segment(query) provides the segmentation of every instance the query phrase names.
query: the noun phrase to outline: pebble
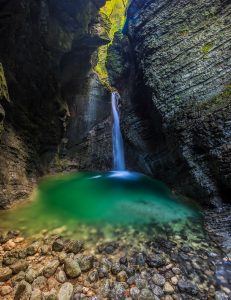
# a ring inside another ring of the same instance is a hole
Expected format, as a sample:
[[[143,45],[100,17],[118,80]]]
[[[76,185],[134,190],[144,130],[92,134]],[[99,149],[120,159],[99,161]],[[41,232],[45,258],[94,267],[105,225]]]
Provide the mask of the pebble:
[[[150,268],[157,268],[161,267],[165,265],[165,258],[163,256],[159,255],[153,255],[155,256],[151,256],[147,257],[147,263]]]
[[[52,245],[52,250],[56,252],[61,252],[64,248],[64,241],[62,239],[58,239],[54,241]]]
[[[111,261],[105,257],[103,257],[101,261],[102,266],[104,266],[107,270],[109,273],[111,271],[112,265]]]
[[[78,260],[78,261],[81,271],[85,272],[91,270],[93,267],[93,263],[94,259],[93,256],[82,256],[80,260]]]
[[[27,261],[23,260],[18,260],[17,262],[12,265],[11,265],[10,269],[11,267],[13,274],[16,274],[20,272],[21,271],[26,271],[27,267],[28,269],[29,263]]]
[[[45,300],[57,300],[57,293],[55,289],[51,289],[51,290],[47,292],[43,292],[43,296],[42,299]]]
[[[136,262],[134,262],[138,265],[144,266],[146,261],[146,259],[143,253],[138,253],[136,256]]]
[[[13,263],[17,262],[18,258],[18,252],[14,251],[10,251],[12,252],[8,252],[4,254],[3,259],[3,264],[8,266],[13,264]]]
[[[130,287],[130,294],[132,298],[137,299],[139,294],[140,294],[140,290],[136,287],[132,287],[131,289]]]
[[[99,268],[98,271],[99,278],[109,277],[108,276],[108,268],[105,266],[103,266]]]
[[[47,281],[48,289],[51,290],[52,288],[57,289],[60,285],[60,284],[54,277],[50,277]]]
[[[42,289],[46,287],[47,283],[47,281],[45,277],[43,276],[39,276],[33,281],[32,286],[33,289],[36,288]]]
[[[172,272],[177,275],[181,274],[181,270],[180,269],[175,267],[176,268],[172,268]]]
[[[25,259],[27,257],[27,253],[26,249],[21,249],[23,250],[18,251],[18,258],[21,259]]]
[[[38,250],[40,245],[42,244],[38,241],[33,243],[26,249],[26,251],[28,256],[34,256]]]
[[[20,243],[24,241],[25,240],[24,237],[16,237],[14,240],[15,243]]]
[[[66,246],[65,251],[68,253],[72,253],[76,254],[80,253],[83,249],[84,248],[84,244],[83,241],[77,240],[71,240]]]
[[[118,273],[116,277],[116,280],[120,282],[126,282],[128,278],[127,273],[124,271],[122,271]]]
[[[115,282],[114,285],[114,286],[111,292],[112,297],[110,298],[115,299],[123,299],[125,296],[125,285],[123,283],[119,283]]]
[[[117,275],[121,270],[121,265],[118,263],[114,263],[111,268],[111,272],[113,275]]]
[[[165,280],[164,276],[163,276],[159,274],[154,274],[152,278],[155,285],[160,286],[164,286],[166,280]]]
[[[7,241],[8,242],[4,245],[3,246],[3,250],[5,251],[9,251],[15,248],[16,245],[15,242],[14,242],[11,240]]]
[[[50,249],[51,248],[47,245],[43,245],[41,248],[41,255],[47,255]]]
[[[181,292],[190,294],[195,295],[199,294],[198,293],[198,289],[192,282],[188,280],[184,281],[185,280],[179,280],[178,285],[179,288]]]
[[[5,296],[11,293],[12,291],[12,287],[8,286],[2,286],[0,289],[0,294],[1,296]]]
[[[48,278],[53,275],[56,271],[59,265],[59,261],[58,260],[54,260],[50,262],[49,262],[46,266],[43,271],[43,275]]]
[[[174,293],[174,289],[170,283],[168,282],[165,283],[163,288],[164,292],[171,294]]]
[[[111,290],[110,283],[110,282],[107,278],[103,283],[101,288],[100,291],[100,295],[106,298],[107,297],[109,296]]]
[[[58,300],[70,300],[72,298],[73,294],[74,288],[72,284],[68,282],[67,282],[63,284],[60,289],[58,295]]]
[[[135,278],[135,282],[136,286],[140,289],[146,288],[147,284],[147,281],[146,280],[139,277],[137,278]]]
[[[164,299],[165,300],[173,300],[173,297],[170,295],[166,295]]]
[[[11,281],[13,285],[13,286],[17,285],[20,281],[25,280],[25,272],[22,271],[20,272],[14,276],[12,277]]]
[[[166,272],[165,275],[165,279],[167,280],[171,279],[174,275],[174,273],[170,270]]]
[[[166,266],[166,270],[172,269],[173,265],[174,264],[169,264]]]
[[[66,257],[67,259],[67,254],[65,252],[61,252],[58,257],[59,260],[61,264],[63,264],[65,259]]]
[[[230,298],[228,298],[228,297],[225,293],[218,291],[215,293],[215,300],[230,300]]]
[[[88,278],[91,283],[96,282],[98,281],[99,277],[98,271],[97,270],[93,270],[95,271],[90,272]]]
[[[32,295],[32,290],[31,285],[24,280],[20,282],[17,287],[15,295],[14,300],[26,300],[30,299],[31,293]]]
[[[35,270],[31,268],[30,269],[29,268],[25,274],[25,280],[31,284],[32,282],[33,284],[33,282],[38,275],[38,272]]]
[[[221,286],[222,291],[226,293],[226,294],[231,296],[231,290],[228,288],[224,286]]]
[[[56,274],[56,278],[58,282],[63,283],[67,280],[67,278],[65,272],[62,270],[58,271],[58,273]]]
[[[65,258],[64,261],[64,270],[67,276],[71,278],[75,278],[80,276],[81,272],[80,266],[79,266],[78,262],[70,258]]]
[[[171,278],[171,282],[173,285],[177,285],[178,283],[178,278],[175,276]]]
[[[30,300],[42,300],[42,292],[38,289],[34,289],[32,292]]]
[[[2,280],[2,282],[6,281],[10,279],[12,275],[12,270],[8,267],[1,268],[0,266],[0,283]]]
[[[153,286],[152,289],[153,293],[157,296],[161,296],[159,297],[163,296],[164,293],[162,288],[158,286]]]
[[[119,263],[123,265],[128,266],[128,260],[126,256],[122,257],[121,257],[119,261]]]
[[[105,247],[104,251],[108,254],[112,254],[115,250],[116,249],[112,246],[114,245],[109,245]]]
[[[18,230],[9,230],[7,234],[7,238],[10,239],[17,237],[20,233],[20,231]]]
[[[148,289],[142,289],[141,291],[138,299],[141,300],[155,300],[155,297],[152,292]]]

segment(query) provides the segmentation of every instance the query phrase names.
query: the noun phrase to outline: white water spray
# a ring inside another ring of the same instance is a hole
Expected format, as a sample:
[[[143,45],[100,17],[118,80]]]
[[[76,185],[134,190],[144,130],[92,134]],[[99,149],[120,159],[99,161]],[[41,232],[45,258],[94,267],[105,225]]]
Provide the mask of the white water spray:
[[[113,141],[113,160],[114,170],[118,171],[122,171],[125,170],[125,166],[124,149],[122,136],[120,127],[120,123],[118,107],[118,102],[120,98],[118,92],[113,92],[111,98],[112,103],[113,123],[112,139]]]

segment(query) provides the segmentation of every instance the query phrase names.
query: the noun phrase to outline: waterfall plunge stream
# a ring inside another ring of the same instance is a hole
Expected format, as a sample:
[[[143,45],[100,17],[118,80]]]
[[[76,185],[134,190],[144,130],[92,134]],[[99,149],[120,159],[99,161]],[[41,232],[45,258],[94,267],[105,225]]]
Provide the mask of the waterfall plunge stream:
[[[68,174],[61,174],[45,177],[41,179],[33,201],[24,206],[24,205],[13,211],[5,212],[0,212],[1,226],[3,228],[9,229],[13,227],[25,231],[28,235],[33,234],[45,229],[50,229],[66,225],[65,226],[74,232],[78,228],[77,224],[83,224],[102,229],[102,224],[120,225],[137,224],[166,224],[171,227],[173,231],[181,229],[185,227],[185,222],[191,222],[192,226],[200,219],[200,213],[197,208],[189,203],[185,203],[176,198],[165,185],[143,174],[126,170],[125,166],[124,149],[122,136],[120,128],[119,108],[118,108],[120,96],[117,92],[113,92],[111,96],[111,100],[113,120],[112,138],[113,142],[113,155],[114,167],[113,171],[72,172]]]
[[[123,171],[125,170],[125,166],[124,149],[123,140],[120,127],[120,121],[118,107],[118,102],[120,98],[118,92],[112,92],[111,100],[112,104],[113,122],[112,138],[113,144],[113,162],[114,170],[119,171]]]

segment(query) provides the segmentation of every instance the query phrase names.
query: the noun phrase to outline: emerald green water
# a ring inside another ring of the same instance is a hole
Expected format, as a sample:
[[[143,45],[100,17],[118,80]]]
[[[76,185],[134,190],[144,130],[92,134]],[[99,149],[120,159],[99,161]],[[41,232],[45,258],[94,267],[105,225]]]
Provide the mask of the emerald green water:
[[[40,183],[33,201],[8,211],[0,212],[0,217],[1,221],[0,228],[1,230],[13,228],[18,228],[29,234],[36,233],[43,229],[47,229],[59,227],[65,225],[67,229],[79,228],[84,224],[93,228],[105,224],[118,225],[141,224],[146,224],[150,223],[155,224],[183,224],[189,221],[196,220],[200,220],[200,212],[194,206],[184,203],[173,196],[168,188],[160,182],[139,173],[124,171],[115,171],[111,172],[81,172],[64,175],[45,177]]]

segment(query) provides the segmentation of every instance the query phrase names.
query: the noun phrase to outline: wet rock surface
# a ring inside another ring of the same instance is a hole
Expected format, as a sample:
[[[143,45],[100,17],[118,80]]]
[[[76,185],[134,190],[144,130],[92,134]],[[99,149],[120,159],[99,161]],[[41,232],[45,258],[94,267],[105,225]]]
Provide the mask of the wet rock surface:
[[[57,236],[56,232],[61,232],[58,228],[51,231],[46,230],[30,238],[14,237],[10,240],[15,243],[15,248],[6,251],[7,234],[2,235],[0,250],[0,299],[31,299],[35,300],[44,299],[58,299],[62,300],[81,299],[128,299],[141,300],[154,299],[169,300],[228,299],[231,295],[230,271],[227,267],[230,261],[210,238],[206,236],[198,225],[187,223],[184,232],[176,231],[165,225],[162,229],[151,225],[137,226],[111,228],[110,239],[106,238],[102,231],[95,229],[93,234],[91,227],[85,227],[84,232],[88,232],[84,240],[74,239],[73,232],[70,239],[70,230],[66,231],[62,228],[62,236]],[[53,246],[57,240],[62,240],[62,251],[54,251]],[[23,260],[18,257],[27,248],[36,250],[31,252],[25,251],[26,255]],[[109,253],[101,250],[109,246],[114,247],[114,251]],[[17,260],[10,264],[4,257],[13,257]],[[73,246],[70,252],[70,245],[81,245],[78,252]],[[49,249],[45,255],[43,250],[45,246]],[[221,264],[227,266],[221,270]],[[18,273],[14,272],[16,266],[23,266],[16,268]],[[197,230],[193,234],[192,228]]]
[[[28,198],[38,177],[49,172],[77,169],[103,169],[111,167],[111,145],[109,135],[110,95],[107,90],[100,82],[97,75],[93,72],[93,68],[97,61],[96,54],[99,46],[109,43],[104,21],[99,14],[99,9],[105,4],[105,0],[68,1],[68,4],[61,1],[11,0],[0,4],[1,8],[0,19],[2,26],[0,34],[1,41],[0,50],[0,208],[6,208],[17,202]]]
[[[109,48],[108,63],[108,68],[111,81],[119,90],[122,96],[122,113],[123,132],[126,139],[126,148],[128,166],[152,175],[168,183],[179,193],[193,197],[197,196],[197,201],[218,206],[221,200],[230,202],[230,143],[231,124],[230,119],[231,105],[230,74],[230,2],[210,1],[169,1],[139,0],[131,2],[124,31],[127,37],[116,36],[114,42]]]

